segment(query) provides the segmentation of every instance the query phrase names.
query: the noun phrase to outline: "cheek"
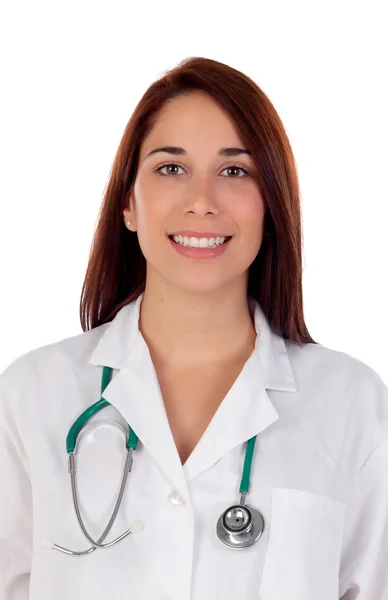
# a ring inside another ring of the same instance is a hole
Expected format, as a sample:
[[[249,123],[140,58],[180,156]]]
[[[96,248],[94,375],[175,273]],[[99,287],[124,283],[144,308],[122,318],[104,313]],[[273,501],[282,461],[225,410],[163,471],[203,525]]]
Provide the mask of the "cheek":
[[[236,241],[241,245],[241,255],[245,260],[252,261],[259,251],[262,243],[264,224],[264,217],[265,213],[264,204],[260,196],[256,194],[251,197],[247,196],[235,205],[234,216],[234,220],[238,227],[238,236]]]
[[[171,199],[167,198],[165,194],[149,189],[147,192],[137,196],[136,203],[136,211],[137,233],[139,244],[142,252],[148,262],[153,263],[160,254],[161,245],[168,241],[167,234],[168,223],[171,221]]]
[[[263,228],[265,210],[264,209],[264,204],[260,195],[255,194],[245,196],[239,200],[241,201],[234,202],[234,217],[235,221],[238,225],[242,235],[250,238],[260,236]]]
[[[145,232],[148,231],[160,231],[165,224],[171,210],[171,197],[159,190],[153,189],[155,190],[150,189],[138,195],[136,207],[138,224],[139,228]]]

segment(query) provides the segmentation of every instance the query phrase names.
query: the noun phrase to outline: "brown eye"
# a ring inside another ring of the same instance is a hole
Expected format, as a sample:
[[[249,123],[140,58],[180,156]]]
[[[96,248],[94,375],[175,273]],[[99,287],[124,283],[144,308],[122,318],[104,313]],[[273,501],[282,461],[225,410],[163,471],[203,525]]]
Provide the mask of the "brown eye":
[[[236,165],[232,165],[232,166],[227,167],[223,170],[228,172],[233,171],[235,172],[238,171],[244,172],[244,174],[242,177],[248,176],[250,175],[246,169],[243,169],[243,168]],[[229,178],[242,178],[237,175],[238,176],[228,177]]]
[[[181,168],[178,164],[172,163],[167,163],[155,169],[155,172],[160,176],[164,176],[175,175],[178,173],[171,173],[171,171],[167,173],[162,173],[162,169],[168,168],[170,167],[178,169]]]

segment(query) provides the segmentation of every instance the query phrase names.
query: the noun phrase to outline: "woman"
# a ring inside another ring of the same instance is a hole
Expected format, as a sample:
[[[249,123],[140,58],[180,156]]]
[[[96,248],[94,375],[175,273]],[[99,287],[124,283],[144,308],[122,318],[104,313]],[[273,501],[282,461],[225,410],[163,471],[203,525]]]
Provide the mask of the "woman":
[[[264,600],[380,600],[388,598],[388,390],[377,372],[353,357],[318,344],[310,337],[303,318],[300,199],[296,167],[286,131],[269,99],[250,78],[228,66],[210,59],[190,58],[166,74],[146,91],[125,129],[109,179],[82,292],[81,311],[82,333],[20,356],[0,375],[1,404],[0,600],[65,600],[138,598],[145,600],[259,599]],[[124,461],[134,460],[115,521],[107,527],[120,486]],[[102,405],[76,436],[72,423],[102,396]],[[86,533],[82,532],[75,513],[66,450],[72,458],[70,466]],[[94,543],[108,544],[130,530],[119,542],[102,549]],[[242,469],[253,461],[240,486]]]

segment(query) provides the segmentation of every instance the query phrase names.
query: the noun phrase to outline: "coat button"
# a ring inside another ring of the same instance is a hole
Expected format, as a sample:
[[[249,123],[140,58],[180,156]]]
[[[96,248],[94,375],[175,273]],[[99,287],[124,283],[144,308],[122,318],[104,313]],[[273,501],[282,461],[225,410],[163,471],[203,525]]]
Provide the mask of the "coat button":
[[[169,495],[168,498],[169,498],[171,503],[175,505],[179,505],[184,504],[184,500],[179,494],[177,490],[173,490]]]

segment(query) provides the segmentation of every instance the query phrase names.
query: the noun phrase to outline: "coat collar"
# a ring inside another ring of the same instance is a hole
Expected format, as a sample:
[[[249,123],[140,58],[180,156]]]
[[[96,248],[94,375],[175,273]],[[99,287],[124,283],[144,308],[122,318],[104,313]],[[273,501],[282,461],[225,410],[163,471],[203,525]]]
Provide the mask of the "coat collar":
[[[138,326],[143,292],[137,299],[122,308],[104,330],[89,359],[88,363],[100,367],[106,365],[116,370],[102,396],[119,411],[136,433],[141,443],[148,451],[173,485],[184,496],[188,497],[188,483],[222,457],[225,453],[266,429],[280,418],[266,390],[276,390],[282,392],[297,392],[296,386],[285,342],[270,326],[258,302],[253,298],[248,299],[257,334],[255,349],[232,387],[224,399],[198,444],[182,468],[169,424],[155,371],[148,348]]]

